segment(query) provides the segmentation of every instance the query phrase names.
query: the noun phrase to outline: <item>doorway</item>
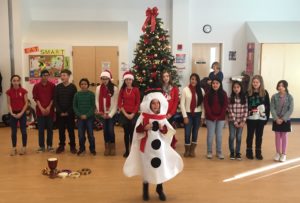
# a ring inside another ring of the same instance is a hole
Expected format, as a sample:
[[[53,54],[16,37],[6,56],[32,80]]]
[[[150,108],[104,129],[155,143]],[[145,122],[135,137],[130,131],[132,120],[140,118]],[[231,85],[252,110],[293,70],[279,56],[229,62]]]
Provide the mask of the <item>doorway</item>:
[[[114,46],[72,46],[73,54],[73,77],[74,83],[79,90],[79,82],[81,78],[87,78],[90,82],[90,90],[94,92],[96,88],[100,83],[100,75],[102,71],[108,69],[112,74],[114,84],[119,85],[118,51],[118,47]]]
[[[208,77],[209,73],[212,71],[211,66],[213,62],[217,61],[221,64],[222,64],[221,60],[222,53],[221,55],[222,48],[222,44],[220,43],[196,43],[192,44],[192,72],[195,73],[199,74],[200,78]]]

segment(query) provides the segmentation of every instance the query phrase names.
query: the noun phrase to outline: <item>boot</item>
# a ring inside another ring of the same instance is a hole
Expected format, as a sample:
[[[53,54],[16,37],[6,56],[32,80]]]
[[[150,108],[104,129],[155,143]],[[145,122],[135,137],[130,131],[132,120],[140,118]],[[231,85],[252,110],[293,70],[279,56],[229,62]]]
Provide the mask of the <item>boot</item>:
[[[256,159],[259,160],[263,160],[263,155],[262,157],[261,149],[257,149],[255,150],[256,152]]]
[[[147,183],[143,183],[143,199],[144,201],[148,201],[149,199],[149,184]]]
[[[166,201],[166,197],[163,191],[163,187],[162,184],[158,184],[156,188],[156,192],[158,193],[160,201],[161,200],[162,201]]]
[[[109,151],[110,149],[109,155],[114,156],[116,155],[115,147],[115,143],[109,143]]]
[[[104,156],[108,156],[110,152],[109,151],[109,143],[105,143],[105,147]]]
[[[251,160],[254,159],[253,154],[253,153],[252,149],[247,149],[246,152],[246,157]]]
[[[184,157],[188,157],[190,153],[190,145],[185,145],[185,148]]]
[[[196,156],[195,153],[195,149],[197,145],[198,144],[192,143],[190,149],[189,157],[190,156],[191,157],[195,157]]]

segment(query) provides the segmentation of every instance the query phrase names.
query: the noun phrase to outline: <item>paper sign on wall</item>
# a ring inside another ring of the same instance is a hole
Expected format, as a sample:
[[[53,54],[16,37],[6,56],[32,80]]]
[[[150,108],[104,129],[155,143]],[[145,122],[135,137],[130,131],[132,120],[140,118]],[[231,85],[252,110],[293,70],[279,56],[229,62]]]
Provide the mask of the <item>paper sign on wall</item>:
[[[35,52],[39,52],[39,47],[37,46],[33,47],[27,48],[24,49],[25,54],[34,53]]]

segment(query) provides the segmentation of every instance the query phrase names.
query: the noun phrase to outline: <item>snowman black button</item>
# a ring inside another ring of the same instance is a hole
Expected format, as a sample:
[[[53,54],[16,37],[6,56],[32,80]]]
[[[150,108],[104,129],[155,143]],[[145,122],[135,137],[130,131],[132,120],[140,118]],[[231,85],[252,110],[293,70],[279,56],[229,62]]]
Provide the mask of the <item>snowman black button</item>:
[[[151,145],[154,150],[158,150],[161,146],[161,141],[158,139],[156,139],[152,141],[151,144]]]
[[[156,157],[151,160],[151,165],[153,168],[157,168],[161,165],[161,161],[160,158]]]
[[[158,121],[154,121],[153,123],[152,121],[152,131],[158,131],[159,127],[159,125]]]

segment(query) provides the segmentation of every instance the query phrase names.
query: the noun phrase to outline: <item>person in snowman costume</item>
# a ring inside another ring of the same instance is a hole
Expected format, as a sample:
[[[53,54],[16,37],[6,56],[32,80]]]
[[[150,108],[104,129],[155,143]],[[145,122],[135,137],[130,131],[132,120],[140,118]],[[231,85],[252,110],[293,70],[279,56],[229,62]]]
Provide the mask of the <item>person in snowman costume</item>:
[[[171,179],[183,170],[183,162],[179,154],[170,146],[173,137],[176,132],[169,122],[167,121],[166,116],[168,108],[168,101],[162,93],[161,88],[153,88],[147,90],[140,106],[141,114],[138,119],[135,127],[131,149],[130,153],[124,164],[123,171],[126,176],[130,177],[138,175],[143,177],[143,200],[149,200],[149,191],[148,193],[149,183],[157,185],[156,190],[161,201],[165,201],[166,197],[163,191],[163,183]]]

